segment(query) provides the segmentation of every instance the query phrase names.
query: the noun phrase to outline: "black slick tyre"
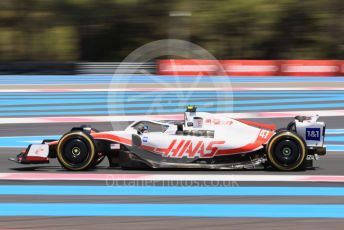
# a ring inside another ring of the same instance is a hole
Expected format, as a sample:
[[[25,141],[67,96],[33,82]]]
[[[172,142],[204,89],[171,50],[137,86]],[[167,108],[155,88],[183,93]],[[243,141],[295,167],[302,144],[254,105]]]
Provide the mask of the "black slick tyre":
[[[57,156],[58,160],[63,167],[68,170],[75,171],[81,171],[86,170],[90,168],[95,165],[96,157],[97,157],[95,144],[91,136],[81,131],[77,131],[75,132],[71,132],[64,135],[59,141],[57,148]]]
[[[271,166],[276,169],[283,171],[291,171],[301,169],[306,159],[307,151],[306,145],[303,139],[295,133],[288,131],[281,131],[283,132],[276,133],[270,140],[266,148],[266,152],[267,158]]]

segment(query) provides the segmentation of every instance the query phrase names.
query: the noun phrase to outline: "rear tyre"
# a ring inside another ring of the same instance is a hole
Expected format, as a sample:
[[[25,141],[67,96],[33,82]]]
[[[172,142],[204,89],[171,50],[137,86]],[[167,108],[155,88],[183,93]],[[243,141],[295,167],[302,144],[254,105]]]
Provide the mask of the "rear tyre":
[[[301,169],[306,159],[307,152],[306,145],[302,138],[301,138],[296,134],[292,132],[287,131],[283,131],[274,135],[270,140],[267,146],[266,154],[269,162],[272,167],[279,170],[284,171],[289,171]]]
[[[64,135],[60,140],[57,147],[57,157],[60,163],[65,169],[73,171],[81,171],[86,170],[93,166],[94,166],[95,162],[97,159],[96,149],[95,144],[93,140],[90,136],[83,132],[71,132]]]

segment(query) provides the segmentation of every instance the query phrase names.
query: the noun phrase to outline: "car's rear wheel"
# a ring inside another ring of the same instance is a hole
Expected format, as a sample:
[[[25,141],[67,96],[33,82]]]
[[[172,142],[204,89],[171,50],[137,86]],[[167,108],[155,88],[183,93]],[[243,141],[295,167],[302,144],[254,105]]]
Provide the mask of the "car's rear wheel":
[[[60,163],[65,169],[73,171],[80,171],[89,169],[90,167],[94,166],[97,157],[95,145],[93,140],[90,136],[83,132],[71,132],[64,135],[60,140],[57,147],[57,157]]]
[[[283,131],[274,135],[270,140],[267,146],[266,154],[270,165],[276,169],[284,171],[290,171],[294,170],[301,169],[304,164],[306,157],[307,151],[305,143],[302,138],[301,138],[296,134],[292,132],[287,131]]]

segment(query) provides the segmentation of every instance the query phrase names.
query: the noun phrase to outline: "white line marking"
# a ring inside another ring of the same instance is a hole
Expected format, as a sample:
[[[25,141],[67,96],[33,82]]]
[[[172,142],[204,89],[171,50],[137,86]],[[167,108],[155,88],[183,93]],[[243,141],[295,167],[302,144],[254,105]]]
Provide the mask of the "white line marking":
[[[83,173],[85,174],[77,173],[78,174],[72,173],[0,173],[0,180],[21,180],[30,181],[34,180],[43,181],[93,181],[138,181],[136,182],[143,181],[206,181],[229,182],[242,182],[246,181],[269,182],[344,182],[344,176],[332,175],[327,176],[325,175],[231,175],[225,174],[219,175],[199,174],[195,175],[185,174],[97,174]]]
[[[326,132],[327,135],[338,134],[344,134],[344,129],[327,129]]]
[[[226,87],[222,88],[218,87],[210,87],[206,88],[201,88],[88,88],[76,89],[56,88],[38,89],[40,88],[34,89],[0,89],[0,92],[99,92],[97,91],[105,92],[140,91],[162,92],[167,91],[230,91],[283,91],[287,90],[294,91],[326,90],[344,90],[344,87],[285,87],[274,88],[266,87]]]

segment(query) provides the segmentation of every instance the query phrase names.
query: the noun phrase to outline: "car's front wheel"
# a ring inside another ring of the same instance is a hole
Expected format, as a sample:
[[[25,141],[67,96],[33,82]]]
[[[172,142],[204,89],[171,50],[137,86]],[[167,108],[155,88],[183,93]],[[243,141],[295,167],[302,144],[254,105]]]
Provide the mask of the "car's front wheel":
[[[306,145],[302,138],[296,134],[292,132],[288,131],[281,131],[283,132],[276,133],[270,140],[267,146],[266,150],[266,154],[270,165],[276,169],[284,171],[290,171],[299,169],[303,166],[306,159],[307,152]]]
[[[57,157],[60,163],[65,169],[73,171],[79,171],[86,170],[93,166],[94,166],[97,155],[96,154],[96,148],[93,139],[87,134],[83,132],[79,131],[77,132],[71,132],[64,135],[59,141],[57,148]]]

